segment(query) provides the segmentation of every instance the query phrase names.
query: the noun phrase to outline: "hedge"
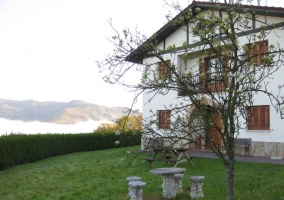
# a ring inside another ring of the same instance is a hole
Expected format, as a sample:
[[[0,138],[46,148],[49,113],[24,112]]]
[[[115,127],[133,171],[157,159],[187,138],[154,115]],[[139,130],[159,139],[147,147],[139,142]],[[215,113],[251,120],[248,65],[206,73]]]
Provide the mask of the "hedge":
[[[0,138],[0,169],[8,168],[15,165],[32,162],[49,157],[54,156],[75,152],[90,151],[105,149],[128,146],[138,145],[141,141],[141,133],[136,131],[136,132],[129,131],[127,132],[123,132],[119,134],[111,133],[101,133],[67,134],[48,134],[26,135],[22,134],[2,136]],[[118,145],[116,143],[115,145],[116,141],[120,141]]]

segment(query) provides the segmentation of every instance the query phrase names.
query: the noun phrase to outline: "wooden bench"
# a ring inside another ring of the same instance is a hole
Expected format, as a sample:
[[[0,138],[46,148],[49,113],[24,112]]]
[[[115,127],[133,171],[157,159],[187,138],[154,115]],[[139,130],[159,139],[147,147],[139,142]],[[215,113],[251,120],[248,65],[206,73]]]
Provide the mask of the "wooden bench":
[[[148,163],[148,167],[150,167],[152,163],[152,162],[157,161],[162,162],[160,161],[165,161],[169,163],[174,163],[174,164],[179,160],[175,159],[174,160],[170,157],[166,155],[165,154],[164,150],[166,149],[164,148],[153,148],[154,154],[153,152],[152,157],[149,157],[145,159]],[[159,154],[162,156],[159,157],[155,157]]]
[[[176,159],[172,160],[174,159],[160,158],[146,158],[146,160],[148,163],[149,168],[150,166],[152,163],[152,162],[157,161],[162,162],[160,161],[165,161],[166,162],[175,164],[175,163],[179,161],[179,160]]]
[[[160,161],[158,162],[164,161],[168,163],[173,163],[175,168],[179,162],[183,162],[182,160],[182,156],[184,156],[188,162],[190,162],[193,166],[193,164],[189,155],[188,156],[188,151],[192,149],[188,148],[171,148],[165,147],[163,148],[153,148],[154,153],[151,156],[151,157],[146,158],[147,163],[148,161],[148,166],[149,168],[154,161]],[[158,156],[159,155],[161,156]]]
[[[250,155],[250,151],[249,151],[251,140],[251,138],[236,138],[235,141],[235,148],[244,148],[245,150],[245,156],[246,156],[248,152],[249,157]]]

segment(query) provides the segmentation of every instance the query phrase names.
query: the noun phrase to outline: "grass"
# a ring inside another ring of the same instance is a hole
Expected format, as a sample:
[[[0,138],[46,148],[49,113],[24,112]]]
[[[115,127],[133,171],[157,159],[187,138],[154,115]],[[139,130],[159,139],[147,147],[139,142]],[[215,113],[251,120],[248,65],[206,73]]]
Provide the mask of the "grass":
[[[0,200],[37,199],[43,200],[45,199],[78,200],[121,200],[128,199],[126,195],[128,191],[126,177],[135,175],[140,177],[147,183],[143,193],[144,200],[162,199],[161,177],[150,174],[145,160],[143,160],[147,155],[139,155],[132,163],[129,167],[125,169],[125,165],[136,153],[127,153],[125,152],[140,148],[138,146],[132,147],[76,153],[49,158],[33,163],[21,165],[0,171]],[[235,174],[235,193],[236,199],[265,200],[280,199],[284,199],[284,169],[283,165],[278,165],[258,163],[245,163],[237,162]],[[184,193],[177,196],[176,200],[189,199],[189,192],[188,188],[189,184],[188,177],[194,175],[204,175],[206,179],[204,180],[203,191],[206,199],[214,199],[218,200],[226,199],[226,186],[225,169],[217,159],[196,158],[192,167],[188,162],[181,163],[177,166],[186,168],[185,177],[183,181],[183,187]],[[150,168],[167,167],[171,166],[164,162],[154,162]]]

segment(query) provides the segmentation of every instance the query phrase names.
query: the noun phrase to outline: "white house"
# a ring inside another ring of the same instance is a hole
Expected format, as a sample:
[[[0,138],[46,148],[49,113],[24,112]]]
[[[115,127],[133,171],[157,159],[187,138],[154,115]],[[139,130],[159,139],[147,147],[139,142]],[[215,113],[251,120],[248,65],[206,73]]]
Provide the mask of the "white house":
[[[254,101],[253,106],[247,108],[247,112],[249,125],[244,129],[240,129],[237,138],[251,138],[250,153],[251,156],[263,156],[265,157],[278,156],[284,157],[284,121],[279,113],[274,108],[266,95],[260,93],[253,96]],[[185,41],[188,47],[192,47],[196,42],[196,37],[191,30],[196,24],[189,22],[185,27],[173,26],[173,23],[188,10],[194,11],[199,8],[203,14],[217,5],[209,2],[200,2],[194,1],[188,7],[156,32],[155,37],[155,41],[156,49],[166,50],[172,47],[176,48],[176,53],[171,53],[165,50],[162,54],[163,59],[175,66],[179,67],[180,71],[186,72],[190,67],[192,71],[201,71],[197,64],[199,61],[198,55],[201,50],[190,48],[187,52],[184,48]],[[281,48],[284,48],[284,8],[274,7],[267,7],[243,5],[239,10],[239,14],[244,15],[243,10],[248,8],[250,16],[246,24],[250,27],[247,34],[238,33],[238,37],[240,45],[247,45],[249,49],[250,53],[254,51],[267,51],[268,46],[272,44],[277,45]],[[170,114],[170,105],[188,104],[188,102],[179,91],[174,90],[155,94],[154,99],[153,96],[147,89],[143,94],[143,118],[157,120],[158,124],[152,126],[157,129],[166,129],[175,119],[166,120]],[[147,52],[135,54],[135,51],[127,59],[132,62],[143,64],[147,67],[153,68],[159,74],[152,74],[153,78],[159,79],[159,76],[167,77],[167,72],[164,66],[159,66],[160,61],[157,57],[145,56]],[[278,91],[278,86],[284,84],[284,62],[277,72],[273,74],[273,79],[269,80],[268,91]],[[271,23],[275,24],[276,29],[268,32],[265,40],[254,40],[254,46],[249,46],[253,42],[248,39],[247,35],[251,35],[260,33],[263,24],[261,22]],[[225,4],[219,3],[218,15],[226,17],[227,13]],[[211,88],[211,90],[222,90],[226,92],[223,84],[216,85],[216,81],[214,85],[205,86]],[[262,56],[256,56],[253,64],[257,66],[262,64]],[[209,65],[214,65],[217,61],[213,56],[204,61]],[[200,141],[205,146],[201,147],[195,143],[192,148],[206,148],[206,141]],[[145,43],[149,43],[153,40],[149,38]],[[214,28],[209,26],[200,28]],[[218,73],[211,71],[210,74]],[[242,122],[247,120],[239,119]],[[243,29],[239,25],[238,29]],[[255,114],[251,115],[252,111]],[[195,140],[199,139],[196,136]]]

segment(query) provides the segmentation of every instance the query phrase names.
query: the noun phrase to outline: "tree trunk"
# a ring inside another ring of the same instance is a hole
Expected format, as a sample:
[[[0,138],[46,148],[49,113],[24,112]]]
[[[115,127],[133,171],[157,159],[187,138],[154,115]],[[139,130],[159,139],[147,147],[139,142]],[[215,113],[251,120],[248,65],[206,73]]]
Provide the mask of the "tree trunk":
[[[227,180],[227,199],[230,200],[234,200],[234,168],[235,170],[234,166],[235,162],[233,158],[231,161],[230,159],[227,165],[226,164]]]

